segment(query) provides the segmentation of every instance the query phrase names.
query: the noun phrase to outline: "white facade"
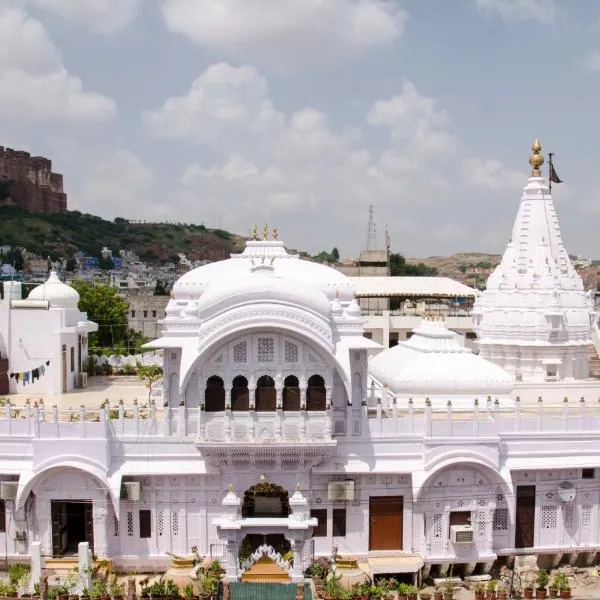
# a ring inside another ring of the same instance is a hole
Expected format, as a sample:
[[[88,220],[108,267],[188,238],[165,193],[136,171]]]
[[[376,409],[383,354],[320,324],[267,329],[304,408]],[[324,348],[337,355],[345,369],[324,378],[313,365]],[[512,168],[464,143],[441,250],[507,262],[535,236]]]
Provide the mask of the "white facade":
[[[557,217],[548,187],[539,169],[543,161],[537,139],[531,159],[534,169],[524,189],[511,237],[500,263],[488,279],[486,289],[476,301],[473,313],[475,330],[481,355],[502,367],[518,381],[543,381],[569,378],[584,379],[588,377],[588,346],[590,339],[590,321],[591,299],[584,289],[582,280],[573,267],[563,243]]]
[[[58,394],[71,391],[80,385],[80,373],[84,372],[88,354],[87,334],[97,331],[97,325],[87,320],[87,315],[78,310],[79,295],[73,288],[59,281],[56,273],[52,271],[47,282],[33,289],[26,300],[21,299],[21,282],[4,282],[4,294],[0,306],[0,356],[8,359],[7,372],[9,393],[46,394]]]
[[[560,404],[511,400],[513,380],[504,370],[464,348],[442,322],[425,320],[407,342],[388,350],[363,337],[363,319],[349,279],[335,270],[289,255],[280,240],[251,240],[242,254],[192,270],[175,284],[160,338],[147,346],[163,349],[164,397],[156,404],[62,411],[33,402],[20,407],[0,406],[0,476],[5,518],[0,540],[10,556],[27,556],[33,542],[40,542],[45,555],[67,555],[79,541],[88,541],[98,557],[108,557],[123,571],[166,568],[172,554],[188,554],[194,545],[200,554],[224,560],[229,578],[237,579],[245,567],[248,547],[286,545],[295,555],[289,576],[297,581],[313,555],[354,554],[364,560],[374,574],[385,564],[385,573],[434,569],[443,574],[452,563],[470,571],[478,564],[491,565],[500,555],[543,552],[595,555],[600,543],[600,414],[597,403],[600,387],[586,382],[585,393]],[[565,385],[564,381],[538,384],[545,389]]]

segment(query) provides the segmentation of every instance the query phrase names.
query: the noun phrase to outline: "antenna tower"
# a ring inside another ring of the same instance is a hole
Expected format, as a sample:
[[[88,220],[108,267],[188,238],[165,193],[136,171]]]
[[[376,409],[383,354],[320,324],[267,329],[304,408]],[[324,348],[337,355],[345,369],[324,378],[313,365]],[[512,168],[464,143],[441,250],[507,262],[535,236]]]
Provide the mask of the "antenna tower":
[[[374,217],[374,208],[372,204],[369,207],[369,215],[368,228],[367,239],[366,250],[377,250],[377,240],[376,227]]]

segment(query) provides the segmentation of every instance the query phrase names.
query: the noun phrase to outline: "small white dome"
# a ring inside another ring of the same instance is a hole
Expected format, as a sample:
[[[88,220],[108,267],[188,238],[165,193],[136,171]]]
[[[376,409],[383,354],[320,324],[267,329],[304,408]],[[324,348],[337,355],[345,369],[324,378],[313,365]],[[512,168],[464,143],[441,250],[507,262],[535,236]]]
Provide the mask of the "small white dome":
[[[28,296],[28,300],[38,300],[47,301],[51,307],[56,307],[72,309],[77,309],[80,297],[77,291],[70,286],[60,281],[56,272],[52,270],[49,277],[44,284],[38,286],[31,291]]]

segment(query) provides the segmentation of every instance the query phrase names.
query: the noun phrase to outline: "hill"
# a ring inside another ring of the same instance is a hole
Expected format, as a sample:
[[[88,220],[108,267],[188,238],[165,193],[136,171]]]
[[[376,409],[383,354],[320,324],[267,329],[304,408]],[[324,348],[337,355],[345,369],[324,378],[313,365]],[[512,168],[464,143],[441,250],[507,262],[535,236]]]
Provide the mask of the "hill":
[[[133,251],[145,261],[159,264],[174,260],[178,253],[185,253],[190,260],[220,260],[243,248],[244,238],[220,229],[208,229],[203,225],[131,222],[120,218],[109,221],[96,216],[75,211],[51,214],[30,213],[14,206],[0,208],[0,244],[24,248],[42,257],[49,256],[53,259],[70,258],[78,250],[89,256],[100,257],[102,248],[110,248],[116,256],[121,249]]]
[[[492,254],[480,253],[459,253],[449,256],[435,256],[424,258],[407,258],[407,263],[412,264],[422,263],[427,266],[437,269],[438,275],[443,276],[450,277],[472,286],[478,286],[484,282],[492,271],[495,266],[500,262],[501,256]]]

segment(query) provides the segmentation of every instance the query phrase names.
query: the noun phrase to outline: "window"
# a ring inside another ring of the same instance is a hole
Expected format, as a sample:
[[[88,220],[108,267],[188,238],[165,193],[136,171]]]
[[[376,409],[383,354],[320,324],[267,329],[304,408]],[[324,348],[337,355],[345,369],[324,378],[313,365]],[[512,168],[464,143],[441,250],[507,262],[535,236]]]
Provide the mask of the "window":
[[[508,531],[509,517],[508,508],[503,507],[501,508],[495,508],[493,516],[493,531]]]
[[[74,347],[70,347],[70,368],[71,372],[74,372],[75,370],[75,349]]]
[[[156,310],[152,310],[152,318],[156,318],[157,316],[157,312]]]
[[[148,312],[149,311],[145,310],[143,312],[143,318],[147,318],[148,316]]]
[[[313,537],[327,537],[327,509],[315,509],[310,512],[311,518],[316,518],[318,522],[317,526],[313,528]]]
[[[460,525],[471,525],[471,511],[451,511],[450,513],[449,526]]]
[[[333,537],[346,537],[346,508],[338,508],[333,510],[333,519],[332,523],[333,527]]]
[[[134,318],[136,317],[136,312],[135,310],[131,310],[131,317]]]
[[[583,468],[582,471],[582,479],[594,479],[595,477],[595,469],[593,468]]]
[[[139,511],[139,537],[143,539],[146,538],[151,538],[151,510],[144,509]]]
[[[258,337],[258,362],[274,362],[274,339],[270,338],[266,338]]]
[[[4,500],[0,500],[0,532],[6,532],[6,521],[5,508],[5,504]]]

